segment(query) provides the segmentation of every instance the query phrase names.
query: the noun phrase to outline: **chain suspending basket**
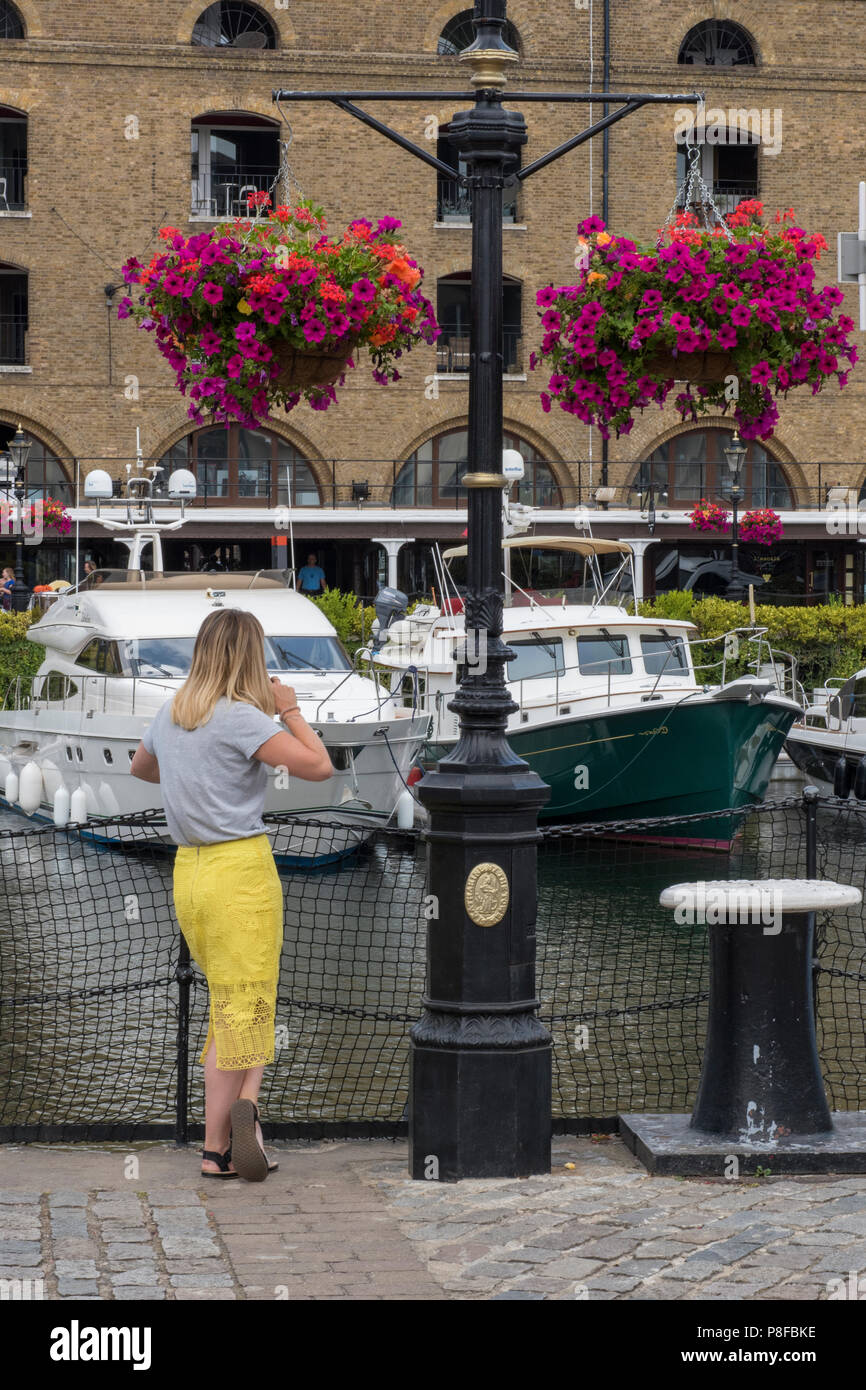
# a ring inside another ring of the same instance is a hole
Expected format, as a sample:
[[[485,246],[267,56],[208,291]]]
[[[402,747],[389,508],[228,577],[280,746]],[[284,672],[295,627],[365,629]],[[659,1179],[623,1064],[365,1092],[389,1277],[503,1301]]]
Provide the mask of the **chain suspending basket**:
[[[658,235],[656,247],[661,250],[667,228],[675,225],[678,210],[693,211],[705,230],[710,231],[720,228],[730,242],[735,239],[701,172],[702,146],[695,141],[688,144],[687,175],[679,188],[673,204]],[[709,351],[677,355],[666,349],[654,354],[648,365],[653,374],[676,380],[698,383],[722,383],[731,372],[730,355],[723,351]],[[711,222],[708,213],[715,219]]]

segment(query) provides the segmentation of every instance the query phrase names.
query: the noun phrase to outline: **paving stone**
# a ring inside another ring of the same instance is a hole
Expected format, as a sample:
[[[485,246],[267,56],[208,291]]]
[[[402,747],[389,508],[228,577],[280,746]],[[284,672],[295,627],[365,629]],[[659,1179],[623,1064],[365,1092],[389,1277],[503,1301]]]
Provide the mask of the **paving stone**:
[[[88,1295],[99,1296],[99,1287],[95,1281],[80,1279],[67,1278],[58,1280],[58,1294],[61,1298]]]
[[[176,1288],[208,1288],[231,1287],[233,1283],[232,1275],[227,1272],[223,1273],[203,1274],[197,1272],[189,1274],[174,1274],[170,1276],[171,1285]]]
[[[55,1271],[59,1278],[97,1278],[97,1263],[91,1259],[81,1260],[56,1260]]]
[[[114,1287],[133,1286],[140,1286],[158,1283],[158,1275],[155,1269],[144,1269],[142,1270],[128,1270],[111,1273],[110,1282]]]
[[[6,1190],[0,1193],[0,1220],[4,1212],[4,1208],[10,1208],[18,1206],[39,1207],[40,1194],[25,1193]]]
[[[121,1286],[112,1288],[112,1299],[119,1301],[165,1301],[166,1293],[164,1289],[158,1287],[144,1286],[133,1286],[127,1287]]]
[[[66,1190],[62,1189],[49,1194],[50,1208],[79,1207],[86,1207],[88,1200],[87,1192],[70,1189]]]

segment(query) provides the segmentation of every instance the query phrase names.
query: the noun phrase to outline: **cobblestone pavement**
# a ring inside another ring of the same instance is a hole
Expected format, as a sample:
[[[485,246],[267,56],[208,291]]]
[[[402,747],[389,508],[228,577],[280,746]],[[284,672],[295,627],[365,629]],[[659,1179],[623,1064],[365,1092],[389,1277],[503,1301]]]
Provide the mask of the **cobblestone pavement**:
[[[491,1180],[451,1185],[413,1182],[406,1175],[406,1144],[381,1141],[272,1145],[281,1169],[263,1184],[201,1180],[195,1153],[167,1146],[5,1146],[0,1152],[0,1279],[41,1281],[47,1299],[523,1299],[771,1299],[822,1300],[849,1283],[852,1271],[866,1283],[866,1178],[768,1178],[729,1182],[650,1177],[618,1141],[556,1140],[552,1175],[519,1181]]]

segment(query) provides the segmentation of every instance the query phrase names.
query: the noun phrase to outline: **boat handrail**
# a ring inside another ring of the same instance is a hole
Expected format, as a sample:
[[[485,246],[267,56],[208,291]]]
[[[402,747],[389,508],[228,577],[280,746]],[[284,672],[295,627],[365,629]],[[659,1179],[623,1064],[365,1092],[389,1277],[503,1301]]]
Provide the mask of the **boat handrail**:
[[[116,689],[122,684],[124,697],[132,696],[125,713],[136,715],[136,697],[141,701],[144,691],[161,691],[167,697],[175,693],[178,687],[150,677],[116,676],[93,672],[72,673],[63,671],[48,671],[41,673],[14,677],[7,687],[2,706],[3,710],[22,711],[31,709],[34,705],[60,712],[77,711],[107,712],[108,682],[113,682]],[[62,697],[55,698],[44,692],[46,682],[60,677],[64,682]],[[102,682],[101,701],[97,692],[95,700],[89,701],[84,682],[90,683],[91,692],[96,682]],[[24,681],[28,686],[26,692],[21,688]],[[36,694],[35,682],[41,683]]]

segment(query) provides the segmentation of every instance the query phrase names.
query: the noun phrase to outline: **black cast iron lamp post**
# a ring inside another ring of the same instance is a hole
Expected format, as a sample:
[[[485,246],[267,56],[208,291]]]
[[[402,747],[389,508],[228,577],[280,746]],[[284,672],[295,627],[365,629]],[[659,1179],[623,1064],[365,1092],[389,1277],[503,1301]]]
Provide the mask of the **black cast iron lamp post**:
[[[742,586],[740,580],[739,562],[738,507],[745,494],[740,484],[741,472],[746,450],[735,431],[730,443],[724,450],[726,461],[731,474],[732,484],[730,493],[733,507],[732,528],[732,571],[729,598],[739,599],[742,593]]]
[[[468,448],[467,590],[464,605],[467,645],[460,688],[450,707],[460,718],[460,737],[452,753],[418,783],[418,795],[428,811],[427,975],[423,1017],[412,1027],[409,1116],[410,1172],[419,1179],[526,1176],[549,1171],[551,1128],[551,1042],[535,1011],[535,948],[537,815],[550,790],[508,746],[507,719],[516,709],[505,684],[505,664],[513,654],[503,645],[502,512],[503,359],[502,190],[514,187],[601,131],[650,104],[695,103],[700,95],[518,92],[513,101],[604,104],[604,117],[520,169],[517,153],[528,137],[522,114],[502,107],[505,70],[519,58],[501,37],[506,21],[506,0],[475,0],[475,41],[460,57],[470,66],[475,105],[452,116],[448,135],[465,170],[457,180],[471,195],[472,236]],[[355,103],[471,101],[471,92],[418,89],[407,91],[274,91],[274,101],[328,101],[451,180],[455,169]]]
[[[14,493],[17,503],[17,520],[15,566],[15,581],[10,592],[10,605],[12,611],[25,611],[29,604],[30,592],[24,580],[23,564],[24,526],[24,504],[26,496],[26,470],[32,442],[27,439],[19,422],[16,432],[8,446],[15,474]]]

